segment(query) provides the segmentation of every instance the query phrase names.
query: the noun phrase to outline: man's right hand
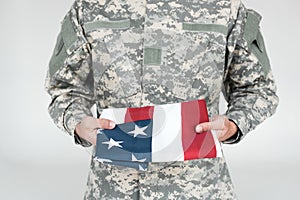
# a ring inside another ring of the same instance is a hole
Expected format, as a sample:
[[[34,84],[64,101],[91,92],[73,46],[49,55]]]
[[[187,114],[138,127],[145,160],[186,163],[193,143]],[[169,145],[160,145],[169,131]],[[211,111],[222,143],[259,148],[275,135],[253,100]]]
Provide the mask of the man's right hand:
[[[87,116],[78,124],[77,124],[75,128],[75,132],[82,138],[90,142],[94,145],[96,145],[97,135],[97,129],[101,128],[102,129],[112,129],[115,127],[115,123],[113,121],[105,119],[90,117],[91,116]]]

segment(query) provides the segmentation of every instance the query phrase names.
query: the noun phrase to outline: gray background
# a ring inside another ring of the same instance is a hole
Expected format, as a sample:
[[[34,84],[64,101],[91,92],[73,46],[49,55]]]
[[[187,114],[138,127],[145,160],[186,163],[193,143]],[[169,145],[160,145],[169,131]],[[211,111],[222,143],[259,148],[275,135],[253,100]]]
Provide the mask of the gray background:
[[[88,171],[90,156],[87,151],[73,144],[73,140],[54,126],[47,112],[47,107],[50,99],[43,88],[48,63],[62,19],[73,0],[46,0],[42,1],[32,0],[18,1],[14,0],[6,1],[1,0],[0,15],[0,65],[1,69],[0,78],[1,97],[0,102],[1,115],[0,120],[1,125],[0,150],[0,199],[48,200],[53,199],[60,200],[81,200],[84,190]],[[298,20],[300,16],[298,11],[300,4],[297,0],[273,1],[244,0],[248,8],[254,8],[263,15],[262,27],[278,88],[280,99],[280,105],[275,116],[269,119],[250,134],[239,145],[224,146],[224,151],[239,198],[243,200],[262,199],[297,199],[297,192],[300,176],[297,170],[300,166],[300,156],[299,146],[300,136],[298,127],[299,121],[297,114],[299,110],[299,77],[300,69],[298,65],[300,25]]]

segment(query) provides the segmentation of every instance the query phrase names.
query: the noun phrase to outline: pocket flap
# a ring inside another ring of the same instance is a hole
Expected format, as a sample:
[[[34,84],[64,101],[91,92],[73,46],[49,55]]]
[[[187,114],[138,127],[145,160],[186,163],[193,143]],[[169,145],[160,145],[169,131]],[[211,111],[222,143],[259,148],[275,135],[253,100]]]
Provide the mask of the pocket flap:
[[[76,26],[72,21],[70,16],[68,14],[64,19],[62,23],[61,33],[62,35],[64,45],[66,49],[66,51],[69,55],[73,52],[81,47],[87,47],[88,49],[88,43],[83,34],[83,31],[79,25]]]
[[[248,44],[249,45],[251,45],[257,38],[258,33],[260,28],[259,25],[262,18],[261,15],[256,12],[257,11],[252,10],[248,9],[250,10],[247,10],[247,17],[245,27],[244,37]]]
[[[194,31],[209,32],[213,32],[220,33],[226,35],[227,35],[227,31],[228,31],[226,26],[221,24],[207,24],[193,23],[183,22],[182,24],[182,28],[183,30]]]
[[[259,25],[262,18],[260,14],[253,10],[247,10],[247,16],[244,33],[244,38],[246,41],[248,45],[249,51],[253,53],[261,64],[264,72],[266,75],[270,70],[270,64],[268,56],[266,50],[262,34],[260,30],[260,26]]]
[[[94,31],[98,29],[126,29],[130,28],[130,21],[129,19],[125,19],[123,20],[111,21],[97,20],[99,21],[89,22],[84,24],[84,28],[86,32]]]

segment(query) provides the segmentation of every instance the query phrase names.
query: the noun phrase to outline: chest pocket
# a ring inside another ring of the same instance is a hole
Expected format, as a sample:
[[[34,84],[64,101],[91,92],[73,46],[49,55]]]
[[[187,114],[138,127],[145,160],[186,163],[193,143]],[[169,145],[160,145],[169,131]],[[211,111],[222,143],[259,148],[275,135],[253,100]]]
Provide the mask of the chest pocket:
[[[172,91],[173,95],[180,99],[187,100],[202,98],[206,98],[214,86],[219,84],[222,76],[225,51],[225,45],[227,29],[225,26],[216,24],[208,24],[180,23],[180,28],[174,29],[169,29],[165,27],[158,27],[154,24],[145,29],[144,55],[144,80],[145,88],[155,85],[159,85],[164,87],[166,91]]]
[[[99,91],[105,94],[104,98],[113,101],[124,99],[139,93],[141,89],[140,78],[140,66],[138,60],[139,59],[138,50],[142,44],[141,41],[141,34],[138,34],[135,29],[131,27],[129,18],[124,20],[112,21],[101,21],[91,22],[84,25],[85,30],[92,43],[92,52],[94,75]]]

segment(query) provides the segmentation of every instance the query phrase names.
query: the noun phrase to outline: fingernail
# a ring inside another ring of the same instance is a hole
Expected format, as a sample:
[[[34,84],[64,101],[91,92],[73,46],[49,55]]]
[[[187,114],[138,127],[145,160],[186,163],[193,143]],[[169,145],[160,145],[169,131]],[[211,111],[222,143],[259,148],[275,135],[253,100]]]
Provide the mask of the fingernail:
[[[114,123],[116,122],[110,121],[109,126],[112,128],[114,128],[116,124]]]
[[[195,130],[197,133],[201,133],[203,129],[202,128],[200,125],[197,125],[195,129]]]

